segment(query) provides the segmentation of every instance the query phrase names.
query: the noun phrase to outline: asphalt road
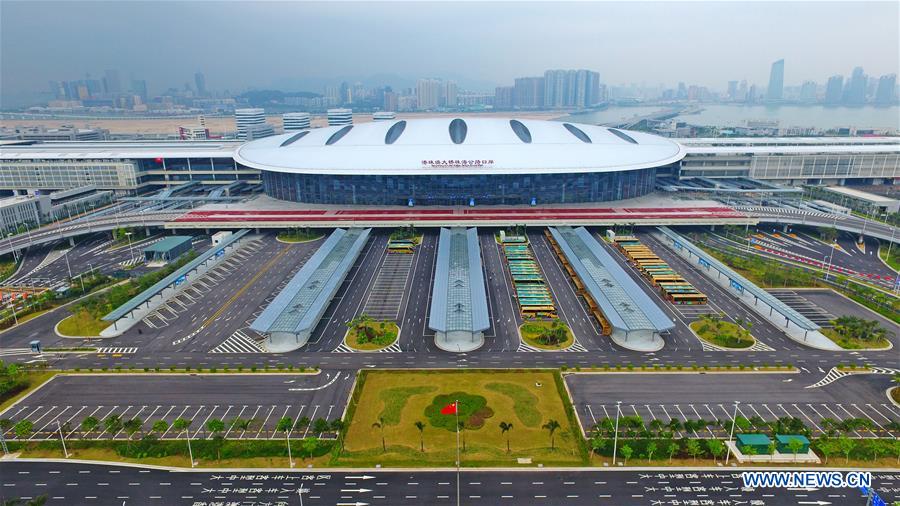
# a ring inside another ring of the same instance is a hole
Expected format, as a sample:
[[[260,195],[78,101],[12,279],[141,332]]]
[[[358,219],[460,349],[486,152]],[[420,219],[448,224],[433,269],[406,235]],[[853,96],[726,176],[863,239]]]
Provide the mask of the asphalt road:
[[[253,419],[259,422],[252,431],[228,433],[226,437],[245,438],[271,438],[277,421],[283,417],[333,420],[341,418],[356,374],[349,371],[330,371],[315,375],[284,374],[156,375],[100,376],[84,375],[57,376],[26,398],[10,406],[0,416],[15,421],[26,419],[34,423],[35,433],[30,439],[42,439],[56,437],[57,421],[62,424],[68,422],[75,432],[83,419],[91,415],[101,420],[116,414],[124,421],[136,417],[145,422],[145,431],[157,420],[171,422],[178,417],[193,420],[191,429],[195,437],[205,437],[205,422],[212,418],[228,421],[234,418]],[[117,435],[101,432],[89,436],[93,439],[116,437],[121,438],[126,436],[120,431]],[[178,437],[174,432],[163,436]],[[12,430],[6,436],[13,437]]]
[[[244,471],[175,471],[77,463],[0,461],[4,482],[0,494],[3,499],[48,496],[47,504],[129,505],[133,504],[203,506],[232,503],[247,506],[302,504],[340,506],[457,504],[457,474],[452,471],[346,471],[314,470],[296,471],[274,470]],[[646,469],[642,470],[518,470],[514,471],[464,470],[459,475],[459,504],[573,505],[664,506],[704,505],[739,506],[821,505],[864,506],[867,500],[855,489],[743,489],[739,471],[722,469],[683,471]],[[873,484],[886,501],[897,497],[900,474],[880,472],[873,475]]]

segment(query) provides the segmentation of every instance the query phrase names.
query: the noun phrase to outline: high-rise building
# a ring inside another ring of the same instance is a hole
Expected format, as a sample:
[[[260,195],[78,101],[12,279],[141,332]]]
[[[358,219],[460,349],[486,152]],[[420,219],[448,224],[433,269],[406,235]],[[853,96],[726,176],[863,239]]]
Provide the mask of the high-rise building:
[[[265,117],[265,111],[261,108],[242,108],[240,109],[235,109],[235,118],[236,122],[237,138],[247,140],[249,131],[252,127],[263,126],[266,124]]]
[[[439,100],[441,89],[441,81],[436,79],[418,79],[416,88],[417,106],[418,110],[431,110],[436,109],[439,105]]]
[[[105,71],[103,82],[104,84],[104,91],[107,93],[114,94],[121,93],[122,91],[121,83],[119,75],[119,71],[115,69],[109,69]]]
[[[398,110],[399,105],[397,93],[393,92],[394,91],[385,90],[383,94],[382,109],[389,111],[394,111]]]
[[[494,108],[504,110],[513,108],[513,94],[514,88],[511,86],[505,86],[501,87],[495,87]]]
[[[728,81],[727,94],[727,98],[732,101],[736,100],[737,97],[738,81]]]
[[[327,105],[331,106],[340,105],[341,102],[340,97],[340,90],[337,86],[331,85],[325,86],[325,98]]]
[[[813,81],[804,81],[801,86],[799,99],[804,102],[808,103],[812,103],[816,101],[817,97],[817,83]]]
[[[354,99],[351,86],[345,81],[340,84],[340,103],[345,104],[352,104]]]
[[[351,125],[353,122],[352,113],[352,109],[344,108],[337,108],[333,109],[328,109],[327,112],[328,126],[338,126]]]
[[[781,59],[774,62],[771,67],[769,82],[766,98],[770,101],[779,101],[783,99],[784,77],[784,60]]]
[[[194,77],[196,88],[197,95],[202,97],[207,95],[206,83],[204,74],[201,72],[196,72]]]
[[[145,80],[131,80],[131,91],[135,94],[141,97],[142,100],[146,101],[148,97],[147,84]]]
[[[601,87],[599,73],[582,69],[580,70],[551,70],[545,71],[543,79],[543,107],[548,108],[577,107],[589,107],[603,101],[603,95],[600,91]]]
[[[855,67],[851,76],[844,89],[843,102],[849,105],[863,105],[866,101],[866,91],[868,79],[861,67]]]
[[[309,129],[311,125],[310,118],[310,114],[307,112],[291,112],[282,114],[284,132],[298,131]]]
[[[456,108],[458,104],[458,89],[457,85],[455,81],[446,81],[444,89],[444,106],[448,108]]]
[[[524,77],[514,79],[513,100],[513,107],[523,109],[533,109],[543,107],[544,101],[544,77]]]
[[[843,83],[844,79],[842,75],[834,75],[829,78],[826,85],[824,103],[833,105],[841,103],[843,91]]]
[[[878,83],[875,95],[875,103],[878,105],[888,105],[893,103],[894,101],[896,82],[896,74],[888,74],[880,77]]]

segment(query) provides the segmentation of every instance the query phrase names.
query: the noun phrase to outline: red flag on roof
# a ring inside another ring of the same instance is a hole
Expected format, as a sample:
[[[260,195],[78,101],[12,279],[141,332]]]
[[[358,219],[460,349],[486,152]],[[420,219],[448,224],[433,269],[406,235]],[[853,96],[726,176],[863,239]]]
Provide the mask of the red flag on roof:
[[[448,415],[453,415],[457,413],[457,403],[455,402],[449,404],[443,408],[441,410],[441,414]]]

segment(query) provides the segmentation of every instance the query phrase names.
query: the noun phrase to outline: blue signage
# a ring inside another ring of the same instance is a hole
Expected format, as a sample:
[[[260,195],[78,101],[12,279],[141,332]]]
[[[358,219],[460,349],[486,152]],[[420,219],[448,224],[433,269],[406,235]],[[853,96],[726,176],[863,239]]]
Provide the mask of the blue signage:
[[[186,275],[183,275],[175,279],[175,286],[177,286],[186,281]]]
[[[216,252],[215,257],[218,258],[224,255],[224,249],[223,249]]]
[[[743,286],[737,282],[733,280],[730,280],[730,286],[740,292],[743,292]]]
[[[710,267],[710,263],[704,259],[699,257],[698,258],[698,263],[702,266],[708,268]]]
[[[683,245],[678,241],[673,241],[673,244],[676,249],[683,249]]]
[[[884,500],[879,496],[875,490],[865,486],[860,486],[861,493],[868,497],[871,493],[871,501],[869,504],[872,506],[887,506]]]

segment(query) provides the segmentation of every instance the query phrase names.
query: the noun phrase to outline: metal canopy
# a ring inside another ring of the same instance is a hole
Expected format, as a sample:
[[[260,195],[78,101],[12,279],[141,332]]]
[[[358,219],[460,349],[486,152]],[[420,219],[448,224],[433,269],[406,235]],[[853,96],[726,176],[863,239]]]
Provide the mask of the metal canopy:
[[[628,332],[638,330],[649,330],[660,332],[674,328],[672,321],[634,281],[584,227],[573,229],[569,227],[551,227],[549,230],[592,297],[599,306],[612,327]]]
[[[740,289],[749,293],[804,330],[811,331],[819,330],[821,327],[808,319],[780,300],[734,271],[723,263],[688,241],[667,227],[658,227],[659,231],[672,240],[676,248],[684,248],[730,279],[734,283],[738,284]]]
[[[429,328],[439,332],[450,332],[457,331],[478,332],[488,329],[490,324],[487,312],[487,301],[481,261],[479,241],[476,228],[467,229],[460,227],[451,229],[441,228],[438,247],[431,308],[429,318]]]
[[[139,307],[167,287],[171,285],[191,271],[221,251],[226,247],[231,245],[250,232],[248,229],[242,229],[232,234],[219,244],[211,248],[153,285],[102,318],[105,321],[116,321]]]
[[[336,229],[311,257],[253,323],[250,328],[255,331],[262,333],[282,332],[299,334],[307,331],[311,331],[368,239],[371,229]]]

